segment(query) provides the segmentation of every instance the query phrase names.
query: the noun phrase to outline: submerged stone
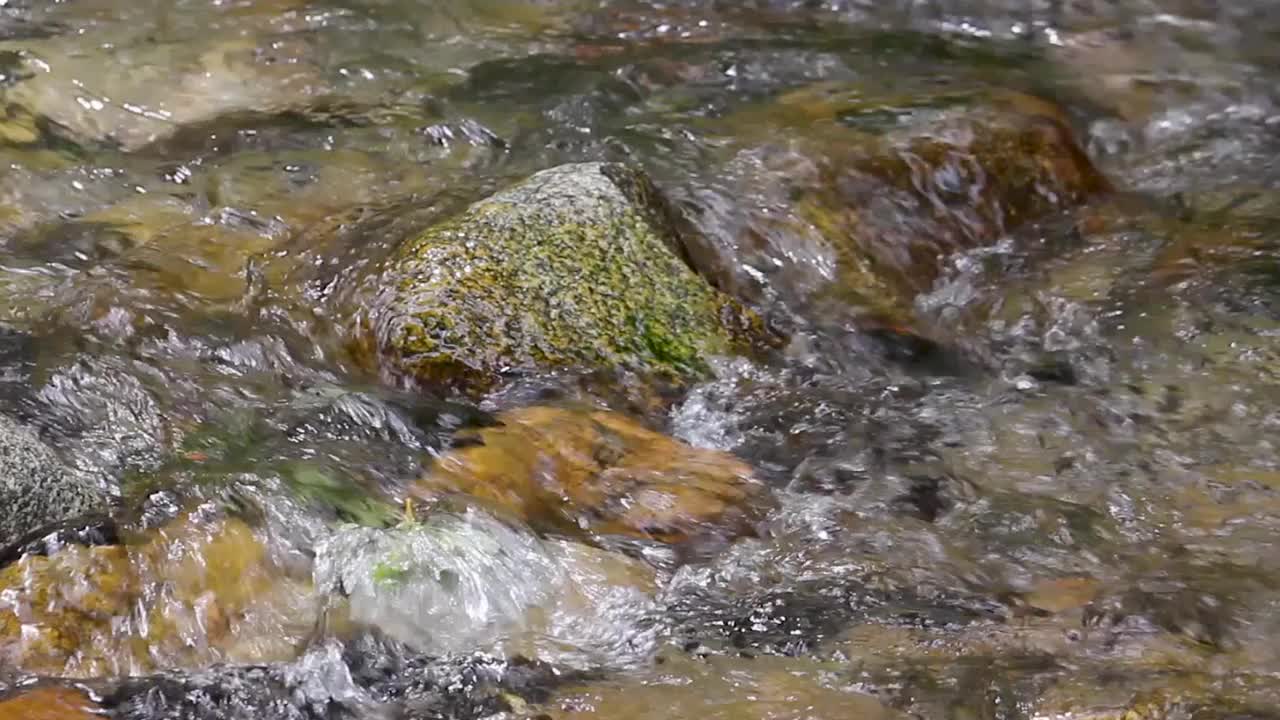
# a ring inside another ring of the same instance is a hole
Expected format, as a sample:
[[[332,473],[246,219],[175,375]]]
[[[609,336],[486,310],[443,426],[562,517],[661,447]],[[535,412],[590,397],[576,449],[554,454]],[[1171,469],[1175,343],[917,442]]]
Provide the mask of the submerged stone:
[[[725,245],[700,254],[718,256],[720,283],[747,293],[764,278],[786,302],[799,309],[853,307],[863,315],[900,324],[908,321],[914,296],[931,289],[945,270],[945,259],[953,253],[992,244],[1021,226],[1081,203],[1110,187],[1077,143],[1060,107],[1037,98],[1010,92],[980,91],[947,94],[868,97],[856,87],[823,84],[781,95],[763,106],[748,108],[712,127],[747,141],[721,172],[722,192],[733,197],[710,201],[698,224],[720,228],[707,234]]]
[[[186,517],[158,530],[138,544],[88,547],[72,545],[48,556],[29,555],[0,570],[0,659],[5,665],[56,676],[91,677],[107,674],[133,674],[171,666],[188,667],[223,661],[259,662],[291,659],[314,620],[307,587],[281,573],[251,529],[240,520],[205,520]]]
[[[0,414],[0,508],[5,509],[0,521],[0,548],[18,541],[26,535],[50,524],[103,509],[110,503],[105,493],[87,478],[67,467],[58,456],[29,429]]]
[[[199,42],[157,42],[154,35],[131,36],[117,33],[77,33],[35,40],[10,41],[0,44],[0,51],[14,51],[23,59],[17,82],[4,90],[4,101],[18,108],[7,113],[31,119],[3,124],[0,134],[10,141],[34,143],[41,133],[57,130],[85,143],[110,143],[131,151],[173,134],[177,128],[237,111],[275,109],[305,104],[315,91],[320,76],[305,59],[305,48],[263,36],[261,29],[244,32],[210,32]],[[278,63],[278,56],[298,53],[297,62]]]
[[[581,680],[583,674],[550,664],[478,654],[435,658],[414,653],[408,648],[375,633],[365,633],[340,646],[334,642],[316,643],[306,655],[293,663],[257,666],[222,665],[198,672],[171,671],[129,679],[105,693],[101,704],[116,720],[333,720],[337,718],[453,718],[460,720],[499,717],[519,703],[544,700],[557,685]]]
[[[760,331],[758,318],[715,290],[684,263],[660,195],[643,174],[623,165],[588,163],[546,169],[408,240],[395,252],[358,306],[357,331],[360,341],[394,369],[427,381],[458,380],[487,383],[499,374],[539,369],[621,367],[680,377],[701,372],[709,355],[733,352]]]
[[[570,685],[559,690],[551,702],[543,706],[545,717],[560,720],[646,720],[653,717],[674,718],[704,718],[708,720],[808,720],[812,718],[858,718],[862,720],[905,720],[910,715],[890,706],[863,689],[840,679],[839,664],[763,657],[749,655],[691,658],[672,653],[655,669],[639,677],[628,677],[605,683]]]
[[[443,492],[459,492],[476,497],[541,529],[627,536],[672,543],[698,538],[755,535],[755,525],[772,505],[768,490],[754,475],[751,467],[725,453],[695,448],[614,413],[532,406],[499,415],[500,425],[460,433],[457,448],[442,457],[419,484],[420,491],[429,496]]]

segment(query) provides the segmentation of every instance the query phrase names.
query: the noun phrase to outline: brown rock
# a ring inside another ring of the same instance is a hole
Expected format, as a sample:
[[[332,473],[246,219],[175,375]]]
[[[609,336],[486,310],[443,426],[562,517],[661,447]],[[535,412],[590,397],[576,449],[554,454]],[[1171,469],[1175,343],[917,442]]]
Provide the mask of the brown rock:
[[[557,692],[553,700],[537,709],[555,720],[646,720],[650,718],[702,718],[706,720],[808,720],[812,718],[857,718],[861,720],[905,720],[909,715],[885,704],[882,700],[844,684],[831,681],[837,666],[803,658],[716,656],[700,658],[675,653],[665,657],[660,669],[648,675],[622,677],[613,682],[568,686]]]
[[[770,505],[769,494],[747,465],[725,453],[694,448],[611,412],[532,407],[502,413],[499,426],[468,431],[458,438],[468,444],[443,455],[417,488],[428,497],[450,492],[465,493],[542,529],[634,536],[672,543],[707,535],[731,537],[754,534],[754,526]]]
[[[1078,145],[1061,109],[1046,100],[1011,92],[981,91],[943,95],[868,96],[860,88],[825,84],[802,89],[725,119],[720,130],[746,142],[724,172],[740,189],[736,216],[718,222],[737,234],[732,244],[735,263],[720,262],[706,271],[723,285],[751,295],[752,279],[740,277],[742,265],[769,269],[771,280],[793,303],[850,306],[866,315],[901,324],[910,314],[913,297],[932,288],[949,254],[990,244],[1024,224],[1076,205],[1111,188]]]
[[[8,699],[0,700],[0,720],[93,720],[102,717],[97,708],[82,692],[70,688],[58,687],[39,687],[21,693]]]
[[[137,673],[170,666],[194,667],[221,661],[265,661],[290,659],[310,622],[306,585],[284,576],[269,560],[265,548],[247,525],[237,519],[196,520],[186,516],[155,532],[136,545],[87,547],[70,546],[51,556],[28,556],[0,570],[0,663],[33,672],[72,677]]]

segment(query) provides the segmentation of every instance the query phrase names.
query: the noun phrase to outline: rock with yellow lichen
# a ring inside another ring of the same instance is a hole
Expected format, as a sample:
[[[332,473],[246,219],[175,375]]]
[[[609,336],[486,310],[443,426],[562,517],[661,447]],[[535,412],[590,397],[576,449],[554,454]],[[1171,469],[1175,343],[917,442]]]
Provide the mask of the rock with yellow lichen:
[[[310,599],[307,585],[286,576],[268,559],[266,549],[247,525],[236,519],[205,521],[187,517],[159,530],[137,545],[85,547],[69,546],[50,556],[27,556],[0,570],[0,657],[5,665],[43,674],[73,677],[138,673],[166,667],[195,667],[221,661],[265,661],[290,659],[310,625]]]
[[[711,287],[685,263],[665,205],[654,186],[641,172],[621,164],[585,163],[546,169],[407,240],[372,278],[366,278],[347,305],[353,308],[356,343],[362,354],[376,356],[384,367],[425,380],[484,385],[507,373],[564,368],[625,368],[665,376],[686,377],[704,372],[708,357],[741,349],[762,333],[760,319]]]
[[[462,492],[544,530],[638,537],[671,543],[702,537],[751,535],[772,502],[766,487],[754,477],[751,467],[722,452],[694,448],[612,412],[544,407],[530,407],[503,413],[497,426],[461,432],[458,447],[440,458],[416,489],[429,496],[443,492]]]

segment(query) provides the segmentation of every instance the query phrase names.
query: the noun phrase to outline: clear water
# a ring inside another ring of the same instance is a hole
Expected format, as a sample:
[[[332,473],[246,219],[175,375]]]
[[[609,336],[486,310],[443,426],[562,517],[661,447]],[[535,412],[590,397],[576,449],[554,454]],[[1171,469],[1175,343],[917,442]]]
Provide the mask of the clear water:
[[[49,614],[82,617],[83,637],[12,642],[0,652],[2,686],[77,679],[121,717],[387,718],[504,713],[526,717],[925,718],[1271,717],[1280,698],[1277,532],[1280,528],[1280,193],[1279,10],[1259,1],[878,2],[563,0],[8,1],[0,13],[0,410],[35,426],[66,460],[118,496],[116,549],[78,547],[25,561],[0,606],[21,609],[31,628]],[[391,385],[350,360],[320,301],[334,272],[378,259],[405,232],[538,168],[600,158],[641,164],[707,240],[699,250],[708,272],[792,334],[777,363],[727,359],[673,405],[633,403],[637,388],[603,390],[561,377],[531,378],[482,398]],[[792,190],[814,171],[814,148],[843,133],[909,126],[941,100],[995,87],[1055,99],[1116,192],[949,257],[910,308],[915,328],[935,342],[918,352],[805,299],[836,273],[836,259],[816,228],[795,219]],[[634,415],[694,445],[730,451],[753,465],[780,498],[765,532],[683,565],[664,547],[592,548],[479,516],[400,513],[408,487],[456,430],[551,390]],[[834,124],[810,107],[844,107]]]

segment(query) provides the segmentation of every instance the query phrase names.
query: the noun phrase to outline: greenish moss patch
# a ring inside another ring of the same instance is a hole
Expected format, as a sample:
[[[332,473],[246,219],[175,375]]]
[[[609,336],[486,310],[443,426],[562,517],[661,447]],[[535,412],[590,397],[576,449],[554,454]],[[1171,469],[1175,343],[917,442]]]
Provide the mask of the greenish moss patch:
[[[687,376],[705,372],[707,356],[734,351],[750,342],[741,329],[761,327],[755,316],[715,290],[682,260],[660,195],[643,174],[626,166],[591,163],[562,166],[543,171],[409,240],[395,254],[375,283],[363,326],[372,330],[381,354],[400,369],[425,380],[487,381],[503,373],[564,367],[595,368],[623,367],[662,375]]]

